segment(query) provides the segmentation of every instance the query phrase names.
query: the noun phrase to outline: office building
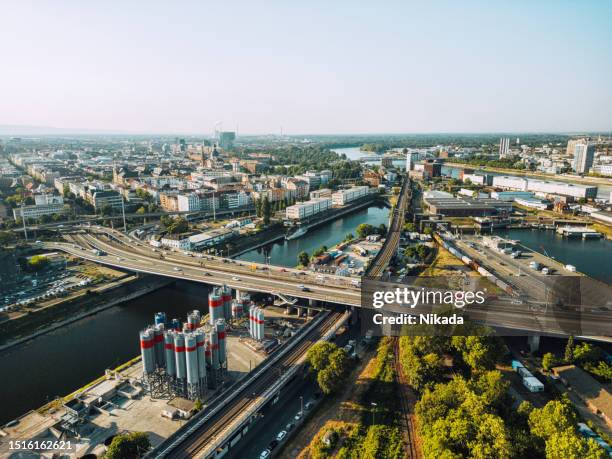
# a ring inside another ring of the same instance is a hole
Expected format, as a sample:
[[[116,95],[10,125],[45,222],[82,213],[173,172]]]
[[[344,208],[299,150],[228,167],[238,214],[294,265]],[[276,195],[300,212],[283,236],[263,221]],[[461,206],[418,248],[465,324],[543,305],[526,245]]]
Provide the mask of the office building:
[[[593,165],[594,158],[595,154],[595,144],[584,140],[578,142],[574,145],[574,149],[573,170],[580,174],[587,174]]]
[[[509,151],[510,139],[507,137],[503,137],[505,138],[500,138],[499,152],[499,156],[500,158],[504,158],[508,156],[510,149]]]
[[[226,150],[227,149],[231,149],[233,146],[236,136],[235,132],[231,131],[224,131],[219,133],[219,145],[222,149]]]

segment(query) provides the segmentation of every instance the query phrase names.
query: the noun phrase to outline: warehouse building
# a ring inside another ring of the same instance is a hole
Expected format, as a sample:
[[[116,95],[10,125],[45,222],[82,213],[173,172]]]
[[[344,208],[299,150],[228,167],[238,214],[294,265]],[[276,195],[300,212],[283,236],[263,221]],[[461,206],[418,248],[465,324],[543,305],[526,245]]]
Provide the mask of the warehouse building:
[[[448,217],[470,217],[509,214],[512,210],[512,203],[490,199],[453,198],[425,198],[424,202],[428,205],[430,214],[436,214]]]

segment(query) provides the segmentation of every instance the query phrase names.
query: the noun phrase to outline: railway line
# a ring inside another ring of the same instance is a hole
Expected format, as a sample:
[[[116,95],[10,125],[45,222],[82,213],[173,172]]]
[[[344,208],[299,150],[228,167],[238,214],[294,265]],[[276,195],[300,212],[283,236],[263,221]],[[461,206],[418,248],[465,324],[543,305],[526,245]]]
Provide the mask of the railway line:
[[[199,427],[182,438],[179,438],[176,445],[167,445],[163,444],[151,453],[149,457],[162,458],[177,458],[200,457],[225,427],[256,403],[258,397],[262,396],[278,379],[281,374],[293,366],[301,364],[300,360],[304,357],[309,347],[323,337],[344,314],[340,312],[330,312],[321,323],[303,337],[299,343],[289,352],[258,377],[250,384],[243,388],[221,409],[216,412]],[[215,452],[209,453],[204,457],[214,457]]]
[[[422,457],[417,443],[417,436],[414,418],[414,408],[416,401],[415,395],[413,394],[406,381],[406,378],[401,365],[400,358],[399,337],[393,337],[394,359],[395,377],[398,388],[399,401],[402,413],[400,421],[405,444],[405,454],[408,459],[418,459]]]
[[[383,273],[390,262],[398,247],[405,218],[406,212],[410,203],[412,194],[411,191],[411,182],[409,178],[406,178],[403,183],[397,204],[393,210],[391,219],[391,223],[383,246],[370,265],[365,276],[372,278],[379,278]]]

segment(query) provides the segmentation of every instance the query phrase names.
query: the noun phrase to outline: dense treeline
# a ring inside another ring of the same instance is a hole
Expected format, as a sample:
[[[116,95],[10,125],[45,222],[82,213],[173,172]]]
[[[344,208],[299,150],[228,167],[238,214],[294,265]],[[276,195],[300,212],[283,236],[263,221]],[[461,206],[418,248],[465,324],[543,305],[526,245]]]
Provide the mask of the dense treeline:
[[[551,401],[538,410],[525,401],[515,410],[514,401],[508,391],[509,383],[495,367],[505,353],[505,347],[499,339],[479,327],[479,336],[405,336],[400,339],[400,361],[409,383],[420,397],[415,409],[419,432],[422,439],[423,451],[426,458],[547,458],[604,458],[606,453],[592,440],[586,440],[577,432],[577,417],[570,403],[564,399]]]

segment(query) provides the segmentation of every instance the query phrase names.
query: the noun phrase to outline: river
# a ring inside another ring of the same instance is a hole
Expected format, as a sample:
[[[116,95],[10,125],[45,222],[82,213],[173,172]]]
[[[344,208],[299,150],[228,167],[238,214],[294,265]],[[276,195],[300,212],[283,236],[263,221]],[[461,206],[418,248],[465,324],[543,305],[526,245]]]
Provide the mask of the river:
[[[515,229],[496,232],[501,237],[518,240],[524,245],[531,249],[548,255],[565,264],[570,264],[576,266],[577,270],[612,285],[612,241],[602,239],[594,239],[584,240],[576,238],[564,238],[551,230],[529,229]]]
[[[146,325],[153,322],[153,314],[158,311],[165,311],[172,318],[176,317],[184,320],[188,311],[195,309],[207,311],[208,286],[179,280],[177,283],[93,315],[14,347],[0,353],[0,365],[2,369],[0,381],[0,424],[38,407],[60,395],[65,395],[102,375],[105,368],[113,368],[137,356],[139,352],[138,332]]]
[[[302,250],[310,254],[316,249],[323,245],[330,247],[342,241],[348,233],[354,234],[358,225],[364,223],[378,226],[382,223],[388,224],[389,209],[385,207],[373,207],[362,209],[349,214],[310,230],[302,237],[288,241],[284,240],[276,242],[264,247],[247,252],[238,257],[239,259],[253,262],[266,263],[266,257],[270,257],[269,264],[287,267],[294,267],[298,264],[297,257]]]

